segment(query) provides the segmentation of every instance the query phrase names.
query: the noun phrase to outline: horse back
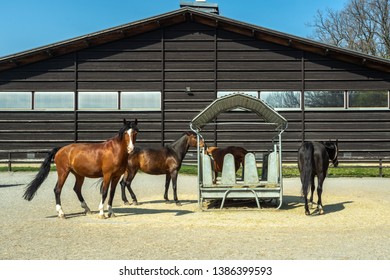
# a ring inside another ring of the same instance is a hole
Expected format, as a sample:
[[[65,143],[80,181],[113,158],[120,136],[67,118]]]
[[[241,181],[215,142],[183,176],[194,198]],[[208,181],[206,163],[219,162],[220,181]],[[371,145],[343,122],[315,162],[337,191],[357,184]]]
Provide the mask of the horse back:
[[[220,172],[222,171],[223,162],[225,155],[229,153],[232,154],[235,160],[235,168],[237,172],[238,168],[239,170],[240,164],[244,162],[245,155],[248,153],[247,150],[241,147],[233,146],[228,146],[230,147],[222,148],[212,147],[209,152],[211,153],[214,159],[215,171]]]
[[[173,170],[178,168],[180,163],[179,163],[175,154],[170,151],[167,147],[164,147],[160,149],[153,149],[149,148],[143,149],[138,148],[129,155],[128,164],[129,162],[129,168],[139,169],[144,172],[149,174],[156,175],[164,174],[169,173]]]
[[[316,175],[323,173],[324,176],[327,172],[329,165],[329,156],[324,145],[323,144],[318,142],[314,142],[313,145],[314,150],[313,152],[314,162],[316,170]]]
[[[313,175],[317,175],[322,173],[326,173],[329,165],[329,157],[323,144],[316,142],[306,142],[298,149],[298,166],[300,173],[304,172],[305,170],[310,169]]]

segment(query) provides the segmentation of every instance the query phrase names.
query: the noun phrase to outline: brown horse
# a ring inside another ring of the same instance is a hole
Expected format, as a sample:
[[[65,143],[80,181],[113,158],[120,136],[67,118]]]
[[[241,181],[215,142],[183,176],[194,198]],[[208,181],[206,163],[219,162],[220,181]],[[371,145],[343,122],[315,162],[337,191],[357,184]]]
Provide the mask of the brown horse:
[[[221,148],[215,147],[211,146],[213,147],[207,147],[206,153],[211,156],[213,163],[214,171],[215,175],[214,182],[215,183],[219,172],[222,172],[223,162],[225,155],[229,153],[233,155],[234,156],[235,166],[235,171],[239,170],[241,163],[244,167],[244,162],[245,156],[248,152],[247,150],[241,147],[234,146],[230,146],[225,148]]]
[[[102,198],[99,208],[99,218],[105,218],[103,208],[110,184],[111,183],[110,195],[107,208],[109,217],[113,216],[112,204],[116,186],[121,176],[126,171],[128,154],[133,151],[138,131],[136,118],[134,122],[130,122],[123,119],[124,125],[119,131],[118,135],[101,143],[76,143],[65,146],[61,148],[54,148],[45,159],[38,173],[32,182],[29,183],[23,197],[30,202],[38,189],[47,177],[50,170],[50,165],[53,158],[57,169],[58,180],[54,189],[56,204],[56,209],[60,218],[66,218],[62,209],[60,197],[63,186],[69,174],[72,173],[76,179],[74,189],[81,204],[81,207],[85,209],[85,213],[91,213],[81,193],[81,190],[85,177],[94,178],[98,178],[103,177]]]
[[[195,133],[189,131],[184,133],[179,139],[165,147],[158,149],[150,149],[148,148],[144,149],[137,147],[134,150],[129,156],[128,161],[128,169],[121,182],[122,198],[125,204],[129,204],[125,192],[125,188],[127,187],[131,195],[134,204],[138,203],[135,195],[131,188],[131,183],[137,172],[139,170],[152,175],[157,175],[166,174],[164,199],[169,202],[168,192],[170,181],[172,181],[174,196],[174,200],[177,205],[181,205],[177,196],[177,177],[183,160],[189,148],[190,147],[197,147],[197,137]],[[202,139],[199,146],[203,147],[204,144]]]

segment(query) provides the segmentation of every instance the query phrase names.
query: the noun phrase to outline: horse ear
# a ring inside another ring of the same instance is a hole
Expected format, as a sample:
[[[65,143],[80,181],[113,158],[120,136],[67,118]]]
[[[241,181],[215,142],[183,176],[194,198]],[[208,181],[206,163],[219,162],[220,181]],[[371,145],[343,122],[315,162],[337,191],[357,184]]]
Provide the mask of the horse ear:
[[[123,120],[124,125],[125,124],[127,123],[127,122],[125,118]]]
[[[138,123],[138,119],[136,117],[134,122],[136,126]]]

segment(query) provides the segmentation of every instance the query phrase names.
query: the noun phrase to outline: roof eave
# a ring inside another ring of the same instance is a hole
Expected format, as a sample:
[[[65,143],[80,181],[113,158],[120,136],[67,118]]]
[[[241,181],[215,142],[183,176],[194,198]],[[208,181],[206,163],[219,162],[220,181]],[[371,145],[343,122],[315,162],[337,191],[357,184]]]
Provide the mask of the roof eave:
[[[385,59],[372,56],[326,44],[276,31],[227,18],[222,16],[197,10],[189,7],[186,7],[167,13],[97,32],[34,49],[0,58],[0,71],[9,69],[23,65],[82,50],[91,47],[137,35],[160,28],[169,26],[187,21],[194,21],[209,26],[222,29],[246,36],[289,47],[346,62],[367,67],[376,70],[390,73],[390,60]]]
[[[160,28],[181,23],[187,20],[185,12],[183,15],[183,10],[187,10],[187,8],[183,8],[178,10],[164,14],[137,21],[85,35],[36,48],[29,50],[6,56],[0,58],[0,71],[10,69],[19,66],[36,62],[57,56],[64,55],[85,49],[91,47],[97,46],[125,38],[137,35]]]

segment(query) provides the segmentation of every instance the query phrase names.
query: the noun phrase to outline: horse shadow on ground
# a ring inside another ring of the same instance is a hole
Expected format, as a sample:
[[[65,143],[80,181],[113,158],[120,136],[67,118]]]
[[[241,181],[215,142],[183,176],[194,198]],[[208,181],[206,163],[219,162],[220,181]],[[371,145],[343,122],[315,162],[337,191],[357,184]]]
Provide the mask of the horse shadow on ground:
[[[4,188],[15,187],[24,185],[26,184],[3,184],[5,185],[1,184],[0,183],[0,188]]]
[[[136,215],[149,215],[167,213],[171,213],[176,215],[173,216],[181,216],[194,213],[194,211],[180,209],[180,206],[177,206],[177,209],[160,209],[156,208],[156,209],[143,208],[142,205],[151,204],[170,204],[174,205],[174,202],[170,202],[168,203],[163,200],[159,200],[155,201],[151,201],[141,202],[137,205],[130,205],[119,207],[114,207],[113,209],[116,216],[119,217],[129,216]],[[66,219],[70,219],[85,216],[85,212],[77,212],[73,213],[66,213]],[[198,203],[194,200],[183,200],[181,203],[183,205]],[[98,215],[99,211],[91,211],[91,214],[87,215]],[[52,216],[48,216],[45,218],[57,218],[57,215],[53,215]]]
[[[279,209],[284,210],[289,210],[297,208],[301,208],[304,209],[304,198],[301,196],[284,196],[283,199],[283,203],[281,208]],[[332,204],[324,204],[323,207],[325,214],[329,214],[339,212],[344,210],[346,204],[350,204],[354,202],[352,201],[343,201],[345,202],[340,202]],[[316,207],[317,204],[315,202],[314,206]]]
[[[159,200],[152,200],[148,201],[138,202],[138,207],[139,205],[150,204],[161,204],[174,205],[175,203],[174,201],[170,200],[171,201]],[[196,200],[180,200],[180,203],[183,205],[188,205],[198,203],[198,201]],[[134,204],[130,204],[133,206],[134,206]],[[180,207],[179,205],[178,207]]]

